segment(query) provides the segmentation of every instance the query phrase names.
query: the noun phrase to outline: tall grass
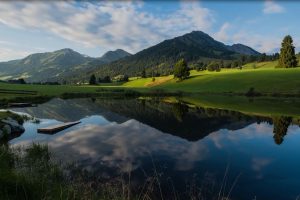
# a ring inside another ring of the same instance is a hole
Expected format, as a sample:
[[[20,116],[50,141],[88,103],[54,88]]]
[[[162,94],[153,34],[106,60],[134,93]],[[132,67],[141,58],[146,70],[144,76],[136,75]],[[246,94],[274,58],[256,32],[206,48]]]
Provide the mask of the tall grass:
[[[129,172],[108,180],[95,176],[91,173],[74,165],[64,165],[53,160],[50,152],[47,146],[35,144],[28,147],[10,148],[6,143],[0,145],[0,199],[13,199],[17,200],[22,199],[28,200],[43,199],[75,199],[92,200],[96,199],[113,200],[125,200],[172,199],[191,199],[195,200],[216,199],[229,199],[232,191],[238,179],[238,176],[227,191],[226,188],[227,178],[223,182],[219,191],[214,187],[215,181],[204,177],[200,185],[194,179],[187,183],[183,192],[176,189],[171,178],[164,175],[151,156],[153,169],[151,174],[145,174],[145,180],[143,184],[139,185],[132,184],[131,181],[133,175]],[[225,171],[227,177],[228,169]]]

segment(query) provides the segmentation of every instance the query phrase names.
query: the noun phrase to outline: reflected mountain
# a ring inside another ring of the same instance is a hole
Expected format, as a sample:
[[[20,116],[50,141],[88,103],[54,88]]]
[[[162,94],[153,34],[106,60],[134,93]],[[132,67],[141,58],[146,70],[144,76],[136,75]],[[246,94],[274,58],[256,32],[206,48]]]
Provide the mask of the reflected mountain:
[[[132,118],[157,129],[165,133],[169,133],[191,141],[196,141],[203,138],[211,133],[221,129],[236,130],[241,129],[251,124],[263,122],[271,122],[271,119],[266,117],[259,117],[246,115],[238,112],[218,109],[206,108],[191,108],[182,103],[168,103],[160,101],[150,100],[126,100],[126,103],[120,103],[120,100],[114,100],[106,101],[102,99],[98,99],[94,102],[100,107],[105,108],[128,118]]]
[[[84,98],[80,99],[64,99],[56,98],[44,103],[40,104],[36,107],[17,108],[11,109],[15,111],[27,113],[37,118],[44,119],[54,119],[62,122],[75,121],[79,120],[88,116],[96,115],[101,115],[105,117],[109,121],[120,123],[127,121],[129,119],[108,110],[94,103],[95,99]]]

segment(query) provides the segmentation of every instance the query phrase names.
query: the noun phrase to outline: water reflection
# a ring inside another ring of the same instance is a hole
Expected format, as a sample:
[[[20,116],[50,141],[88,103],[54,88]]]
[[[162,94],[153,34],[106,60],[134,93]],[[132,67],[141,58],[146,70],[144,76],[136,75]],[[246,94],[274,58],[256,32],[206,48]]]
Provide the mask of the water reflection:
[[[283,116],[279,117],[274,117],[272,121],[273,121],[274,128],[273,129],[274,136],[273,136],[275,143],[279,145],[282,144],[283,141],[286,134],[287,134],[288,128],[290,125],[292,121],[292,118],[290,117],[286,117]]]
[[[34,141],[48,143],[51,150],[57,158],[66,162],[76,162],[79,167],[87,169],[98,177],[104,177],[108,179],[130,172],[134,178],[133,182],[137,185],[142,184],[146,174],[150,174],[154,163],[165,177],[173,180],[174,186],[179,191],[196,176],[202,181],[208,177],[215,183],[215,188],[219,189],[226,168],[229,164],[228,183],[232,183],[238,174],[242,174],[232,194],[235,199],[253,199],[255,195],[260,199],[295,199],[299,192],[300,178],[299,170],[300,166],[300,138],[298,122],[290,117],[274,117],[250,116],[237,112],[217,109],[190,107],[181,103],[173,104],[159,101],[133,100],[119,101],[121,100],[89,99],[81,99],[65,100],[56,99],[35,108],[20,108],[16,110],[29,113],[42,119],[40,124],[34,124],[29,122],[25,123],[26,133],[10,142],[14,145],[23,145],[30,144]],[[78,120],[81,119],[81,124],[51,136],[36,133],[36,128],[64,121]],[[285,139],[284,145],[277,146]]]
[[[106,120],[110,122],[115,122],[119,124],[123,123],[131,119],[134,119],[157,129],[162,132],[174,135],[192,141],[197,141],[212,133],[221,129],[234,130],[238,130],[255,123],[259,124],[263,122],[273,124],[274,142],[280,146],[291,124],[298,124],[298,121],[293,122],[293,118],[284,116],[269,117],[248,115],[239,112],[227,110],[209,108],[189,107],[183,103],[166,103],[159,100],[153,100],[149,101],[132,99],[128,100],[104,99],[74,99],[70,100],[54,99],[44,104],[38,105],[38,107],[26,108],[15,108],[13,111],[24,112],[41,119],[54,119],[61,122],[72,121],[76,121],[94,115],[102,116]]]
[[[121,123],[129,119],[117,114],[98,105],[94,103],[96,99],[91,99],[87,98],[83,99],[70,99],[62,100],[64,99],[55,98],[45,103],[37,105],[36,107],[16,108],[13,109],[14,111],[27,113],[37,118],[44,119],[54,119],[58,121],[64,122],[69,121],[76,121],[86,117],[91,116],[96,114],[99,115],[104,116],[107,120],[116,122]]]

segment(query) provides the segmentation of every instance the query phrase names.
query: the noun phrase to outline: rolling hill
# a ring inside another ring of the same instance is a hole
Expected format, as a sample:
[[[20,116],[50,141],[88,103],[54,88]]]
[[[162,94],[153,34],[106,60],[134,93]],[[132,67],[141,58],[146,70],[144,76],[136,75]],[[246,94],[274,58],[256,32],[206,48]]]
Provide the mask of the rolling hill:
[[[70,76],[77,76],[81,73],[86,71],[91,70],[96,66],[111,62],[129,55],[131,54],[119,49],[115,51],[108,52],[101,57],[97,58],[88,57],[70,49],[66,48],[52,52],[40,53],[32,54],[22,59],[5,62],[0,62],[0,79],[4,80],[7,79],[19,78],[23,78],[27,81],[32,82],[60,81]]]

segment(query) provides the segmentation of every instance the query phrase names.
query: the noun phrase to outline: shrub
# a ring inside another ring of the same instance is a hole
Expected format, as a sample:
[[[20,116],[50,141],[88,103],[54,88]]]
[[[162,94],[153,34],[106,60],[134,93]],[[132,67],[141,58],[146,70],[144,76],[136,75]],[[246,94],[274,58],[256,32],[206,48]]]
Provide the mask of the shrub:
[[[245,95],[249,97],[260,96],[261,96],[261,93],[260,93],[256,91],[255,90],[252,86],[246,93]]]
[[[220,71],[220,67],[218,63],[214,62],[210,63],[207,67],[207,70],[210,71]]]

